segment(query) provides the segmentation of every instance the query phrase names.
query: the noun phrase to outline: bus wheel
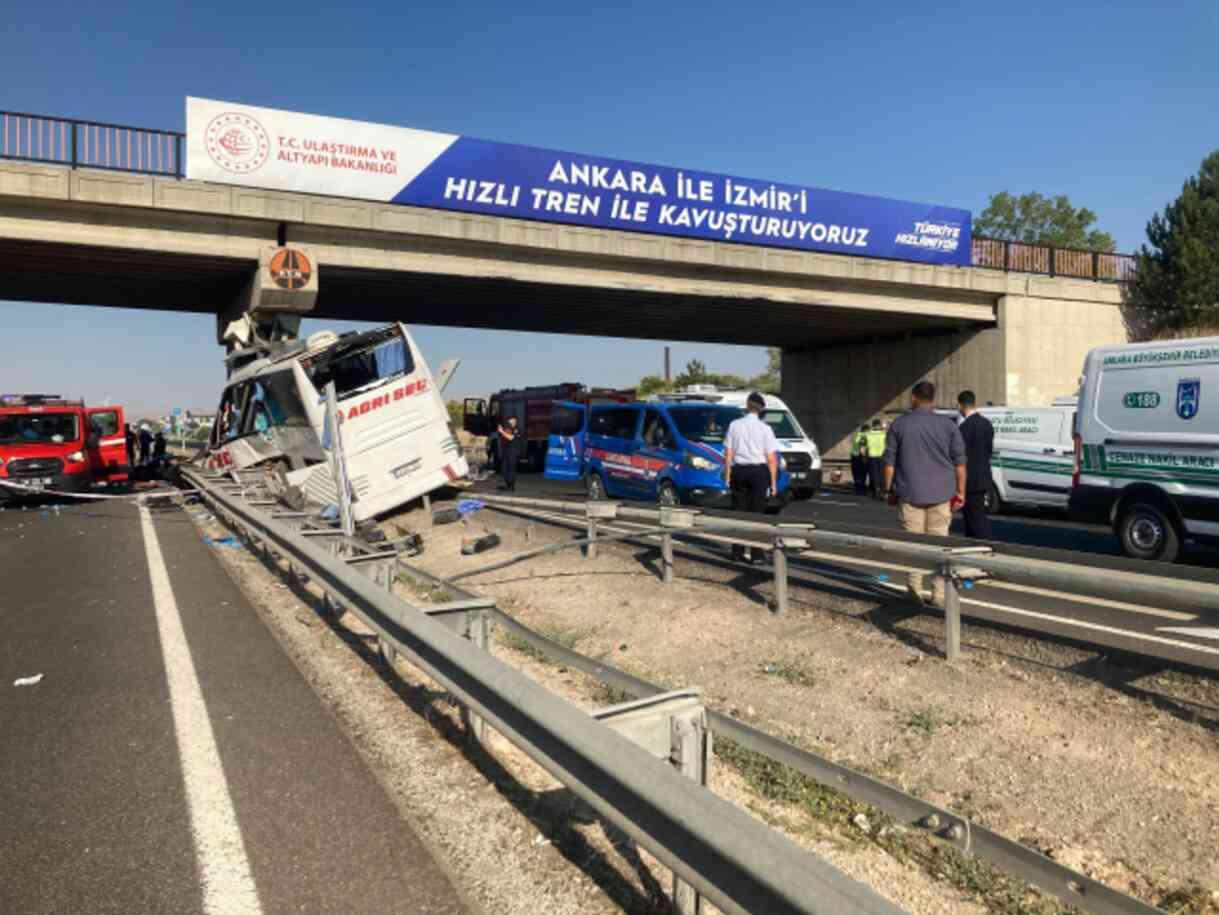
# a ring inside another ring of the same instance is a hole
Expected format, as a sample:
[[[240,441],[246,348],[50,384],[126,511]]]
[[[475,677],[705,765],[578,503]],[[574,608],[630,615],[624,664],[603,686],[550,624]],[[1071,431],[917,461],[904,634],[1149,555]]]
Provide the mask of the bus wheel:
[[[1161,509],[1146,502],[1135,502],[1124,509],[1118,519],[1116,526],[1118,535],[1125,553],[1133,558],[1169,562],[1175,561],[1179,553],[1180,546],[1178,534],[1174,525]]]
[[[680,503],[680,499],[677,489],[671,481],[663,481],[660,485],[658,491],[658,501],[661,506],[678,506]]]
[[[586,489],[588,499],[592,501],[598,501],[606,498],[604,482],[599,474],[594,472],[589,474],[586,479]]]

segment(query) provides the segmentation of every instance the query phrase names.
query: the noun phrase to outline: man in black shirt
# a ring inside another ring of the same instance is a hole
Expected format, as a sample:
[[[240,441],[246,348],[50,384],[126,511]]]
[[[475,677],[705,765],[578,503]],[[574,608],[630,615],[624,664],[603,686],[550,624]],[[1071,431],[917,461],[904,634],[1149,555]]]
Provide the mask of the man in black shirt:
[[[993,451],[994,429],[990,421],[984,416],[976,412],[976,397],[973,391],[965,390],[958,397],[959,412],[964,418],[959,427],[965,446],[967,462],[966,485],[966,498],[962,513],[967,537],[984,540],[993,539],[990,521],[985,502],[987,493],[992,484],[991,462]]]
[[[515,491],[515,486],[518,460],[520,456],[521,434],[517,424],[517,418],[512,416],[498,426],[499,458],[503,482],[500,488],[511,492]]]

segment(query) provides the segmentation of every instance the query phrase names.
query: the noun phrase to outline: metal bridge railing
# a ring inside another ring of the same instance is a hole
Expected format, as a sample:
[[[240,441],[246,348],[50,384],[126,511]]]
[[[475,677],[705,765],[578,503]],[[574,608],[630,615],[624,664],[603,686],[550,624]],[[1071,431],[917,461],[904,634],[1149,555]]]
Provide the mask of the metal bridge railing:
[[[0,158],[43,163],[177,177],[184,176],[184,133],[15,112],[0,111]]]
[[[1128,282],[1133,276],[1136,264],[1134,255],[1061,248],[980,236],[974,236],[972,240],[972,266],[1064,277],[1088,279],[1107,282]]]

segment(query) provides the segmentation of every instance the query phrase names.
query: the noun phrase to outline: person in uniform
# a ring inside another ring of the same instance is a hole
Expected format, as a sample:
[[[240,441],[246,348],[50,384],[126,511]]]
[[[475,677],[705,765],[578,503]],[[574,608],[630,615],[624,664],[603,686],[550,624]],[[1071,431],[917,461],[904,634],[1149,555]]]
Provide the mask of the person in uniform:
[[[884,489],[884,457],[886,441],[886,429],[884,423],[879,419],[874,419],[869,430],[865,433],[866,443],[868,479],[868,488],[873,498],[881,499]]]
[[[851,469],[855,494],[860,495],[866,494],[868,481],[867,452],[867,437],[868,427],[865,423],[860,428],[859,432],[853,437],[850,451],[851,461]]]
[[[763,395],[755,391],[748,395],[745,415],[733,421],[729,426],[724,440],[725,482],[731,493],[733,510],[759,514],[764,513],[768,497],[777,493],[778,459],[779,445],[772,428],[760,418],[766,406]],[[732,544],[732,557],[734,561],[745,561],[745,546]],[[761,549],[750,548],[750,561],[756,563],[764,562]]]
[[[960,393],[958,399],[958,409],[963,419],[959,426],[966,453],[966,473],[965,502],[962,512],[966,537],[984,540],[992,540],[992,530],[986,503],[987,493],[992,484],[992,462],[994,434],[993,424],[976,410],[976,396],[973,391],[965,390]]]
[[[517,423],[517,418],[512,416],[498,426],[498,455],[503,481],[502,488],[510,492],[515,490],[516,474],[520,451],[520,442],[521,436]]]

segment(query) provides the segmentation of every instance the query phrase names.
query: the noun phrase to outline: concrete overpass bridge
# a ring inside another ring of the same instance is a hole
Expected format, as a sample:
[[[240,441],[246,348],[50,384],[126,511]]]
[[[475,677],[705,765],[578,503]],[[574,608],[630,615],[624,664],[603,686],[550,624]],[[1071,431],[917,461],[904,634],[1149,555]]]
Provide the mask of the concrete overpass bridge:
[[[949,395],[966,386],[993,403],[1032,404],[1074,392],[1084,354],[1092,346],[1126,339],[1119,284],[982,267],[941,266],[603,229],[208,183],[162,174],[13,160],[0,162],[0,299],[220,313],[241,294],[266,247],[287,242],[308,247],[320,263],[316,317],[628,337],[782,346],[783,394],[826,451],[841,449],[853,425],[901,405],[912,383],[929,376]]]

